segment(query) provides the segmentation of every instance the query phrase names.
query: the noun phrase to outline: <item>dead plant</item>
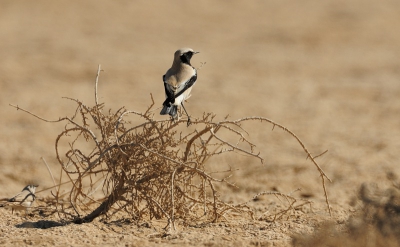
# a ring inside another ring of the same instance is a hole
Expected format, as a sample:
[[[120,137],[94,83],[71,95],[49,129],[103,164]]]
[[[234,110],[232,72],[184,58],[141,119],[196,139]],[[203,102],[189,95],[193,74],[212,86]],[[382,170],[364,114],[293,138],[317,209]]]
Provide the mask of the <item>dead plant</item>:
[[[314,234],[310,235],[305,234],[293,236],[293,246],[299,247],[306,246],[341,246],[362,247],[366,246],[385,247],[399,246],[400,242],[400,193],[399,180],[395,174],[390,172],[387,178],[392,181],[392,186],[385,189],[379,188],[377,184],[369,183],[364,183],[360,186],[359,195],[360,208],[356,211],[354,215],[350,216],[346,223],[340,226],[336,222],[324,223]]]
[[[54,121],[49,121],[19,107],[13,106],[46,122],[62,122],[66,124],[64,129],[58,136],[55,143],[56,155],[62,170],[60,178],[65,175],[73,187],[62,195],[61,183],[56,186],[56,191],[53,195],[56,201],[55,206],[60,217],[66,220],[71,220],[76,223],[89,222],[101,215],[110,215],[124,212],[135,220],[166,218],[169,226],[175,228],[174,221],[179,219],[188,224],[192,222],[203,223],[214,222],[233,211],[252,214],[250,208],[244,204],[232,205],[221,200],[215,188],[216,183],[230,184],[228,179],[232,171],[226,171],[224,178],[217,178],[206,169],[205,164],[212,161],[213,157],[235,152],[251,156],[263,162],[254,144],[249,139],[249,134],[241,125],[246,122],[263,122],[271,124],[273,128],[278,127],[291,135],[300,145],[319,172],[329,212],[330,208],[325,183],[328,178],[300,139],[292,132],[283,126],[263,117],[247,117],[236,120],[215,121],[215,114],[204,113],[202,117],[192,120],[191,128],[186,128],[186,121],[155,120],[153,111],[154,101],[151,95],[152,103],[145,112],[129,111],[123,107],[114,112],[104,110],[104,105],[98,102],[97,87],[100,70],[99,65],[95,86],[95,104],[91,107],[76,99],[67,98],[77,104],[76,112],[70,117],[64,117]],[[291,202],[293,197],[285,196]]]

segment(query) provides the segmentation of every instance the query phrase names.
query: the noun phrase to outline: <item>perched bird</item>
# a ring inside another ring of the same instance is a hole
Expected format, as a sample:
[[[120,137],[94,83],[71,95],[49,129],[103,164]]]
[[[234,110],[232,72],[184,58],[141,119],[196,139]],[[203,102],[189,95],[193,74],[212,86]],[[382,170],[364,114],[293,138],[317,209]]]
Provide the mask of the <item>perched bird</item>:
[[[173,63],[171,67],[166,73],[163,77],[166,99],[163,103],[163,108],[159,114],[164,115],[168,114],[174,119],[178,119],[178,106],[181,105],[185,112],[188,117],[187,125],[190,125],[190,117],[187,112],[184,106],[183,101],[187,100],[191,95],[190,93],[194,84],[195,84],[197,77],[197,72],[195,68],[191,65],[190,61],[193,55],[199,53],[194,51],[190,48],[183,48],[176,51],[174,55]]]
[[[36,198],[35,193],[36,189],[39,185],[27,185],[22,191],[13,197],[9,199],[6,199],[7,202],[4,206],[12,209],[12,213],[16,210],[18,211],[23,210],[27,211],[28,208],[32,205]]]

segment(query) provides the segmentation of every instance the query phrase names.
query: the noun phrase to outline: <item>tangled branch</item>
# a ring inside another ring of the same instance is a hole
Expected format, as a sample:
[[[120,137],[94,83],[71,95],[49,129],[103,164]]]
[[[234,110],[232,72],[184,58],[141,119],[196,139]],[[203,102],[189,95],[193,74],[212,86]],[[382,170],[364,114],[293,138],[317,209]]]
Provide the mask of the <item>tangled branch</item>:
[[[204,113],[200,119],[193,120],[191,129],[181,128],[181,124],[187,124],[184,120],[173,121],[167,120],[155,120],[153,111],[154,101],[151,95],[152,103],[144,113],[127,110],[123,107],[114,112],[104,112],[104,104],[98,103],[97,88],[100,71],[100,65],[96,76],[95,97],[95,105],[91,107],[84,104],[79,100],[67,98],[78,104],[75,113],[72,117],[64,117],[57,120],[47,120],[17,106],[12,106],[46,122],[61,122],[66,123],[64,130],[57,136],[55,146],[57,159],[63,172],[72,184],[72,188],[66,196],[71,205],[71,212],[63,214],[77,223],[89,222],[101,215],[108,215],[124,212],[135,220],[167,218],[169,227],[175,227],[174,223],[178,218],[185,222],[215,222],[229,211],[249,212],[248,208],[245,204],[231,205],[221,200],[215,188],[216,183],[228,183],[232,171],[227,171],[224,178],[218,179],[212,176],[206,169],[205,165],[213,157],[232,152],[244,154],[264,162],[259,152],[255,152],[256,145],[249,140],[249,133],[241,126],[245,122],[266,122],[280,128],[295,138],[320,173],[327,206],[330,213],[329,202],[325,186],[325,179],[329,179],[300,139],[292,132],[283,126],[264,117],[249,117],[233,120],[214,121],[216,115]],[[57,205],[62,205],[60,195],[59,190],[56,195]],[[135,125],[128,119],[134,119],[140,123]],[[291,196],[285,196],[289,200],[294,200]],[[227,136],[235,141],[227,141]]]

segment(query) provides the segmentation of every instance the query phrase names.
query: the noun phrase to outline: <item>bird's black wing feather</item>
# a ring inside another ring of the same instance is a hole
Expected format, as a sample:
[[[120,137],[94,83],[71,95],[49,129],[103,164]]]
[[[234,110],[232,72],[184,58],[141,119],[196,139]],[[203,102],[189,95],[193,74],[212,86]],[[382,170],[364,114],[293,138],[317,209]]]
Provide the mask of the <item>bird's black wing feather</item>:
[[[197,73],[191,77],[185,84],[183,89],[177,94],[174,97],[176,98],[180,96],[182,94],[189,88],[193,86],[197,79]]]
[[[163,105],[168,106],[171,104],[173,104],[175,102],[175,98],[173,93],[168,90],[166,81],[165,80],[165,75],[163,75],[163,79],[165,91],[165,93],[167,97],[163,104]]]
[[[179,97],[182,94],[189,88],[193,86],[197,79],[197,73],[191,77],[187,82],[185,82],[183,89],[178,93],[175,95],[171,92],[169,91],[167,87],[167,83],[165,81],[165,74],[163,77],[165,92],[165,93],[167,97],[163,104],[165,106],[169,106],[169,105],[174,103],[175,102],[175,98]]]

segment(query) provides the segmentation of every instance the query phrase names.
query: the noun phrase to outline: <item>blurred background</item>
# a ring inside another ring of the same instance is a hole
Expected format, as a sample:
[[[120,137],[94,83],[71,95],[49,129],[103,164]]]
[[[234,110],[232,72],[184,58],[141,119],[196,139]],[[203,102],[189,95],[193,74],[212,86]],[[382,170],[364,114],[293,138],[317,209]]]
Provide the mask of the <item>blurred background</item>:
[[[199,69],[197,82],[186,106],[192,117],[201,117],[204,111],[217,114],[216,120],[221,120],[228,114],[234,119],[249,116],[263,116],[283,125],[299,136],[314,155],[330,150],[317,161],[333,180],[328,186],[331,202],[337,208],[348,207],[360,184],[367,181],[384,183],[387,172],[399,174],[400,123],[400,2],[393,0],[381,2],[369,0],[295,1],[278,0],[220,1],[203,0],[193,1],[108,1],[100,0],[80,1],[50,0],[26,1],[3,0],[0,4],[0,115],[0,176],[1,196],[7,196],[21,190],[27,182],[36,182],[45,188],[53,184],[41,157],[45,158],[55,174],[59,173],[54,148],[55,139],[64,127],[63,123],[56,124],[46,123],[13,108],[9,104],[17,105],[49,120],[72,115],[76,107],[75,103],[62,97],[78,99],[89,105],[94,105],[94,82],[98,65],[104,70],[99,77],[99,101],[106,104],[106,109],[116,110],[123,106],[128,110],[145,111],[151,102],[150,93],[154,98],[156,106],[160,107],[164,99],[162,76],[171,65],[174,51],[182,47],[189,47],[201,52],[192,59],[192,65]],[[325,206],[318,173],[294,139],[282,131],[265,124],[253,126],[251,136],[267,161],[263,166],[256,160],[245,158],[235,160],[227,158],[220,166],[229,165],[240,168],[233,179],[249,198],[258,191],[277,189],[286,193],[300,187],[305,196],[313,196]],[[156,119],[166,118],[157,114],[157,107]]]

